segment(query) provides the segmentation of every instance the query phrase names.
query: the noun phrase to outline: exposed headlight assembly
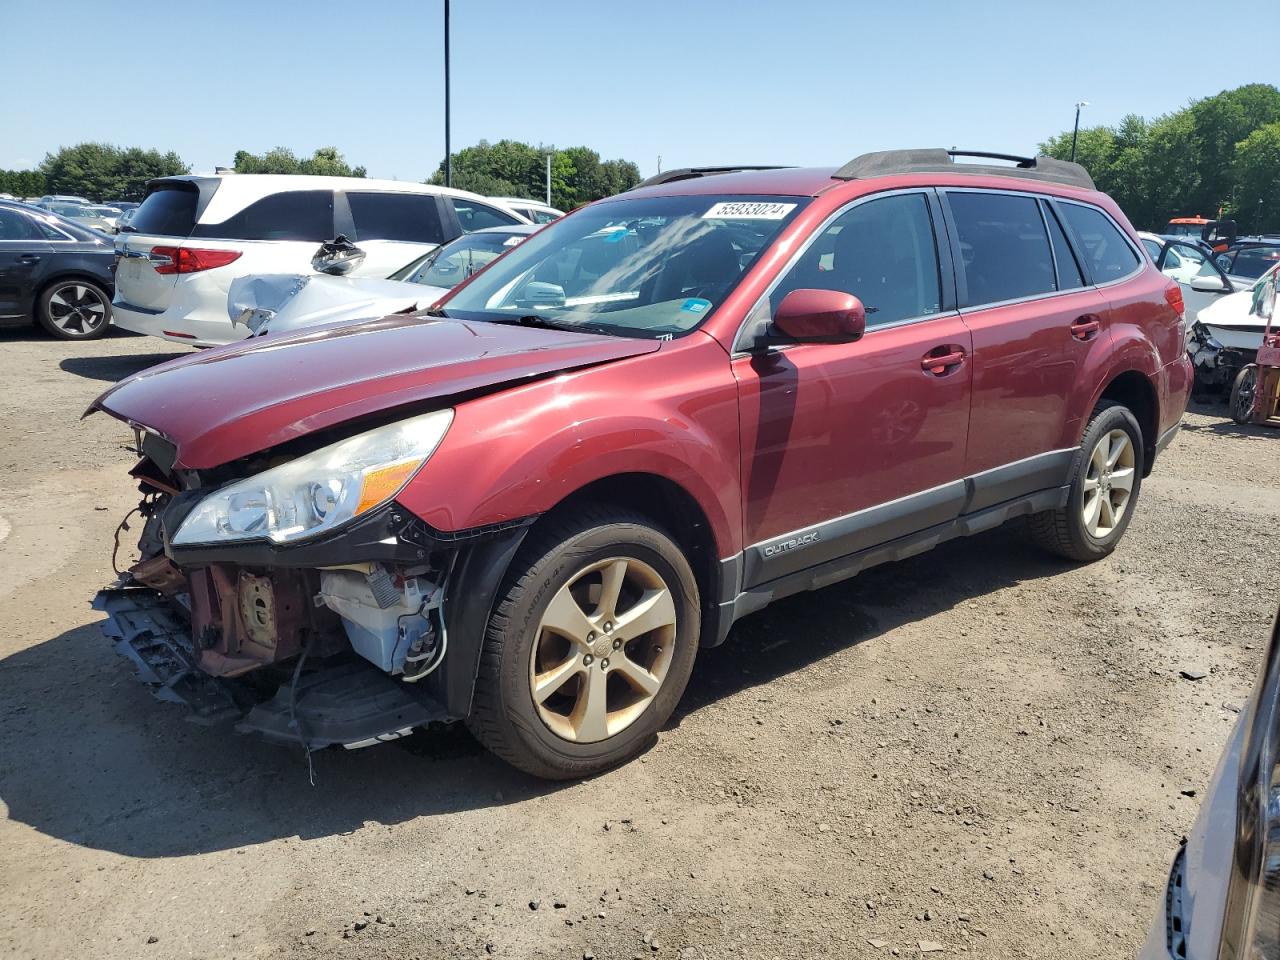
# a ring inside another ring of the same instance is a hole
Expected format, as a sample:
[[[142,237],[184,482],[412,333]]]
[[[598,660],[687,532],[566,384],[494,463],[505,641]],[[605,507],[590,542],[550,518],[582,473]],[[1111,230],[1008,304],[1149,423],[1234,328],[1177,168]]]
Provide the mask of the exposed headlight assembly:
[[[393,498],[433,453],[453,420],[453,410],[445,409],[391,424],[338,442],[220,489],[206,497],[187,516],[172,539],[174,545],[206,544],[265,539],[284,544],[329,532]]]
[[[1227,901],[1220,957],[1254,960],[1273,960],[1280,957],[1280,654],[1276,641],[1280,632],[1274,632],[1266,664],[1254,690],[1249,729],[1242,746],[1237,812],[1234,866]]]

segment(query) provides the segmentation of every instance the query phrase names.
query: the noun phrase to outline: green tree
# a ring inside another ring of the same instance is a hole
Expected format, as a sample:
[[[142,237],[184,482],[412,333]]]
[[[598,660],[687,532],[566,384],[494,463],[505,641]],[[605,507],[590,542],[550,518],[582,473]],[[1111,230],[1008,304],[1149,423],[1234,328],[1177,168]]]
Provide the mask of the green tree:
[[[234,157],[234,170],[238,173],[277,174],[301,174],[334,176],[365,177],[367,172],[364,166],[351,166],[335,146],[317,148],[310,158],[299,158],[287,147],[276,147],[261,155],[256,155],[244,150],[237,151]]]
[[[1255,231],[1274,230],[1280,227],[1280,121],[1259,127],[1235,146],[1233,172],[1237,182],[1235,214],[1243,229]]]
[[[1150,121],[1133,115],[1126,116],[1117,127],[1092,127],[1080,131],[1076,158],[1088,169],[1100,189],[1112,195],[1135,224],[1160,231],[1171,217],[1188,215],[1235,216],[1244,230],[1280,228],[1280,214],[1268,200],[1280,175],[1280,163],[1272,151],[1272,135],[1264,132],[1280,120],[1280,90],[1268,84],[1251,84],[1191,103],[1188,107]],[[1065,131],[1040,144],[1041,152],[1062,159],[1071,157],[1071,131]]]
[[[140,200],[144,194],[146,182],[152,178],[189,173],[190,169],[176,153],[120,147],[103,143],[81,143],[46,155],[39,170],[45,177],[45,192],[83,195],[88,198],[102,200],[119,199]]]
[[[46,184],[44,174],[37,170],[0,170],[0,193],[8,193],[18,198],[38,198],[47,192],[45,188]]]
[[[639,172],[635,163],[619,160],[601,162],[598,152],[584,146],[561,149],[546,145],[533,146],[519,141],[503,140],[493,143],[483,141],[452,154],[453,187],[489,196],[512,196],[541,199],[546,195],[546,156],[551,155],[551,203],[562,210],[621,192],[639,182]],[[439,185],[445,183],[445,165],[443,160],[428,182]]]

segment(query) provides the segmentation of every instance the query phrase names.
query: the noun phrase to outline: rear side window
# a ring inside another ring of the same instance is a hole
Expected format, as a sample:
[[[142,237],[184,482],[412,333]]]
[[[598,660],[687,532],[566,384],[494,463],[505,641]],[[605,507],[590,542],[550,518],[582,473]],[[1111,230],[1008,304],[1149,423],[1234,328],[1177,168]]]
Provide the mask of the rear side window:
[[[1127,276],[1135,270],[1139,263],[1138,256],[1112,221],[1099,210],[1076,203],[1057,203],[1057,207],[1073,235],[1090,271],[1093,283],[1104,283]]]
[[[1036,199],[1028,196],[973,192],[949,192],[948,197],[954,220],[967,287],[967,305],[973,306],[1019,299],[1049,293],[1056,289],[1054,266],[1049,241]]]
[[[398,193],[348,192],[347,197],[355,229],[354,241],[381,239],[399,241],[439,244],[445,241],[437,200],[434,195]]]
[[[1085,286],[1082,274],[1062,228],[1052,208],[1045,204],[1043,208],[1055,260],[1059,290],[1077,289]]]
[[[195,188],[182,185],[163,187],[152,192],[146,197],[129,222],[129,226],[135,231],[144,234],[185,238],[190,235],[194,226],[199,193]]]
[[[514,225],[521,221],[506,212],[485,204],[462,198],[451,198],[460,223],[461,228],[465,233],[489,227]]]
[[[210,239],[297,241],[320,243],[334,238],[333,209],[333,191],[314,190],[310,191],[287,191],[261,198],[221,223],[199,223],[191,235]]]

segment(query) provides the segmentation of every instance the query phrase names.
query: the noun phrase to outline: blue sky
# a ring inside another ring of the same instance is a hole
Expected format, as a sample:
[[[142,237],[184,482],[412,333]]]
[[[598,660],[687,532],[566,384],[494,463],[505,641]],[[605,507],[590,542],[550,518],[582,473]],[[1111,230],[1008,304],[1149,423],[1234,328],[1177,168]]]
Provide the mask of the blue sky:
[[[606,158],[634,159],[646,176],[663,167],[739,162],[837,165],[865,150],[931,145],[1030,153],[1043,137],[1070,126],[1076,99],[1089,100],[1082,124],[1113,123],[1129,111],[1152,117],[1242,82],[1280,82],[1280,60],[1210,53],[1193,29],[1211,8],[1200,2],[1062,4],[765,0],[452,0],[453,144],[456,149],[486,137],[594,147]],[[331,143],[374,176],[423,179],[443,158],[442,0],[361,0],[354,2],[259,0],[156,8],[97,0],[0,1],[4,75],[23,78],[0,103],[0,168],[30,167],[55,148],[88,139],[175,150],[199,172],[230,163],[236,150],[287,146],[301,153]]]

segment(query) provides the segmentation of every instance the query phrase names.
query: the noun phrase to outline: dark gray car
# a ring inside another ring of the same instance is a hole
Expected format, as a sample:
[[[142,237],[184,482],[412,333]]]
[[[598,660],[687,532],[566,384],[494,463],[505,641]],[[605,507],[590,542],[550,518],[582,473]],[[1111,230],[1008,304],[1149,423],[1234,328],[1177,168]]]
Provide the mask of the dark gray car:
[[[35,321],[54,337],[70,340],[94,339],[104,334],[110,322],[114,256],[113,243],[109,237],[66,220],[44,210],[18,202],[0,201],[0,326],[21,325]]]

